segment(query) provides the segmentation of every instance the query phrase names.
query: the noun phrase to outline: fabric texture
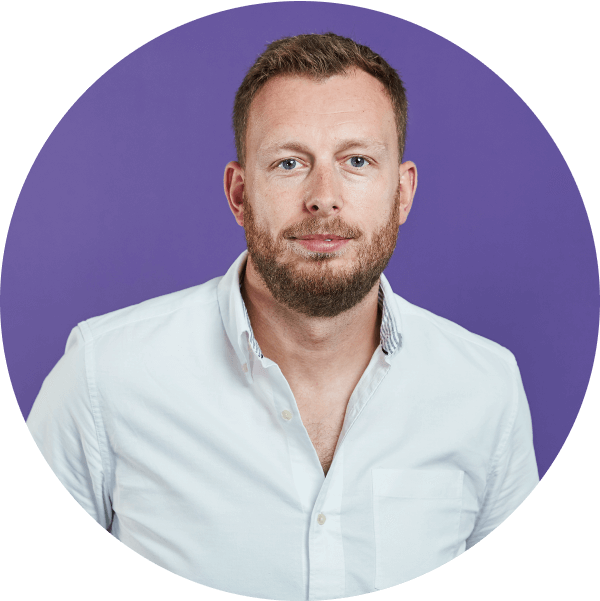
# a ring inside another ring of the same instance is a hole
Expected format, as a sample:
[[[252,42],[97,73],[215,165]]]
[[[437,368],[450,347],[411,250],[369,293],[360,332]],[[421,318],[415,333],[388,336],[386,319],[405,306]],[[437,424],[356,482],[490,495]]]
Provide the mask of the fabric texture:
[[[526,498],[538,482],[529,409],[515,357],[506,349],[410,303],[393,293],[385,276],[381,276],[379,298],[382,309],[381,341],[350,399],[332,464],[326,478],[291,391],[277,364],[263,356],[255,340],[239,286],[247,255],[245,251],[222,278],[79,323],[68,337],[65,353],[44,382],[27,422],[36,443],[61,482],[90,515],[126,545],[166,569],[204,585],[247,596],[295,601],[329,599],[361,594],[398,584],[427,572],[456,557],[491,532]]]

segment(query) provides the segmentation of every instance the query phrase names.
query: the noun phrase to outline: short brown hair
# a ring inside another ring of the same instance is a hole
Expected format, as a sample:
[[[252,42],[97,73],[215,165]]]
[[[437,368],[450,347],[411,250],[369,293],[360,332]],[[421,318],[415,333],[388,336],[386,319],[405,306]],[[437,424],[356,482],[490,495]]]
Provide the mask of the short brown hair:
[[[379,55],[366,46],[357,43],[353,40],[331,33],[323,34],[305,34],[284,38],[271,42],[249,70],[236,94],[233,112],[233,126],[238,160],[243,167],[245,160],[245,139],[251,103],[258,92],[268,80],[278,75],[304,75],[320,81],[337,74],[342,74],[355,67],[363,70],[380,81],[389,95],[395,114],[398,137],[400,160],[403,156],[406,134],[408,105],[404,86],[397,72]]]

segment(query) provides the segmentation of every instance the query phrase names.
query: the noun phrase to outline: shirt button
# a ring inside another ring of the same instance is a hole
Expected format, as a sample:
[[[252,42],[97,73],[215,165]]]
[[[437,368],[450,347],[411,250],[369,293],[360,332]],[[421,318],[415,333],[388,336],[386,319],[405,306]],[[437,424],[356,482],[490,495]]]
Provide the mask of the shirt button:
[[[245,374],[246,373],[248,372],[248,367],[246,363],[245,362],[242,366],[242,368]]]
[[[319,525],[323,525],[324,524],[326,520],[326,516],[324,514],[320,513],[319,513],[317,517],[317,521]]]
[[[283,410],[281,414],[284,420],[289,421],[293,418],[292,414],[289,410],[285,409],[287,410]]]

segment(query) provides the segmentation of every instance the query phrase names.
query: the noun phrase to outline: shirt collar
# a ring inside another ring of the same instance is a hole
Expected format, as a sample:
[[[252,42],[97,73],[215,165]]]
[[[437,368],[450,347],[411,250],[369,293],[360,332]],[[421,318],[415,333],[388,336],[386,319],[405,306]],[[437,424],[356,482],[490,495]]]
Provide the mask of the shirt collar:
[[[241,294],[240,285],[240,280],[245,268],[248,252],[244,251],[233,264],[219,282],[217,291],[219,306],[225,330],[245,372],[250,377],[249,368],[250,352],[252,351],[258,358],[263,359],[263,355],[253,333],[248,313]],[[394,298],[394,294],[386,277],[381,274],[378,301],[382,314],[380,337],[383,352],[387,355],[393,355],[402,345],[402,335],[400,329],[400,314],[398,304]]]

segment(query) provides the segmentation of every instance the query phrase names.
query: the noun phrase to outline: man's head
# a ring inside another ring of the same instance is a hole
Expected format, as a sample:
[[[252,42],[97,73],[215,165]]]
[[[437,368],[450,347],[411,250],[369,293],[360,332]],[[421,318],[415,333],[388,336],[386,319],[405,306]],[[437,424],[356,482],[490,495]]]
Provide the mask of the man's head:
[[[397,130],[400,161],[404,153],[408,113],[408,105],[404,86],[396,71],[384,59],[369,48],[350,39],[331,33],[324,34],[307,34],[284,38],[271,42],[248,71],[236,94],[233,113],[233,125],[238,161],[243,168],[245,163],[246,135],[251,104],[258,93],[267,82],[275,77],[284,75],[307,77],[319,82],[335,75],[342,75],[358,68],[371,75],[381,82],[392,103]]]
[[[412,162],[401,163],[406,121],[406,103],[403,87],[395,71],[369,49],[332,34],[292,37],[272,43],[251,69],[237,95],[233,121],[239,117],[236,139],[240,161],[228,163],[225,173],[225,191],[236,219],[245,229],[249,253],[248,268],[256,272],[276,300],[297,312],[316,317],[332,317],[356,305],[373,289],[394,250],[399,226],[407,218],[416,185],[416,169]],[[386,82],[351,61],[365,55],[387,76]],[[402,99],[394,99],[390,89],[400,90]],[[258,65],[270,65],[268,78]],[[250,97],[250,103],[243,109],[243,97]],[[309,62],[313,71],[305,70]]]

